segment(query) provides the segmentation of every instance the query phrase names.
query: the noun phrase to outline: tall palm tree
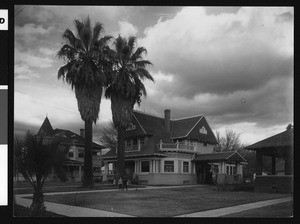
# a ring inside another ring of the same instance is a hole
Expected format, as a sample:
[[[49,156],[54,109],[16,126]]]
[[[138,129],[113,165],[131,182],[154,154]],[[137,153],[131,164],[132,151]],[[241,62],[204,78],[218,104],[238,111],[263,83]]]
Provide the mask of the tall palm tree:
[[[67,139],[60,137],[55,137],[51,140],[46,141],[41,137],[37,137],[29,132],[27,132],[24,138],[16,137],[14,139],[14,163],[16,168],[15,172],[21,173],[26,180],[31,184],[34,190],[33,196],[32,203],[30,207],[30,214],[33,216],[42,216],[45,211],[43,188],[45,182],[48,176],[54,172],[60,176],[61,172],[63,172],[62,167],[64,165],[67,158],[68,149],[70,144]]]
[[[106,55],[110,50],[107,44],[111,37],[109,36],[102,36],[103,30],[102,24],[97,22],[92,29],[92,26],[89,17],[82,21],[76,20],[75,21],[76,34],[67,28],[63,34],[63,38],[67,41],[58,52],[58,57],[64,59],[65,65],[60,68],[58,72],[58,79],[62,78],[66,82],[71,85],[72,91],[74,88],[79,111],[82,119],[85,123],[85,144],[84,167],[83,187],[94,187],[93,175],[92,154],[92,124],[97,122],[100,109],[101,98],[104,86],[106,85],[106,71],[110,65],[108,58]]]
[[[112,79],[106,90],[105,95],[106,97],[111,99],[112,118],[118,134],[117,145],[117,179],[121,176],[125,176],[125,131],[129,124],[130,124],[134,106],[136,103],[140,104],[142,95],[146,96],[147,95],[145,87],[142,81],[146,79],[154,81],[153,77],[149,73],[146,68],[147,65],[151,65],[151,62],[143,59],[143,53],[148,53],[144,47],[136,47],[136,37],[129,37],[128,40],[119,36],[114,43],[114,52],[113,56],[114,64],[113,68]]]

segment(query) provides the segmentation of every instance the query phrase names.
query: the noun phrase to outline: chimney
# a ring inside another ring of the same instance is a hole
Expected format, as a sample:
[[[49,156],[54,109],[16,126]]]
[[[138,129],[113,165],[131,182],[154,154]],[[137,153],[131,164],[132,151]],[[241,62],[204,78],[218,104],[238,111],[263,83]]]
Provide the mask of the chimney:
[[[85,129],[80,129],[80,136],[84,138],[85,136]]]
[[[167,108],[164,112],[165,118],[164,116],[165,120],[164,120],[166,131],[169,132],[170,132],[170,110],[168,109]]]

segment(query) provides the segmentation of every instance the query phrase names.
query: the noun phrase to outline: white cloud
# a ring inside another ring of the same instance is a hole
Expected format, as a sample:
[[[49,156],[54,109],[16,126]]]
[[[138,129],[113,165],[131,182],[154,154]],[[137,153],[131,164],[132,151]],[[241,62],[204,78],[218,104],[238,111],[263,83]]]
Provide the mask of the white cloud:
[[[52,66],[52,65],[55,61],[52,59],[51,58],[38,55],[34,54],[34,53],[29,51],[25,52],[20,51],[19,49],[15,48],[15,64],[19,63],[23,63],[29,66],[39,68],[47,68]]]
[[[40,76],[39,74],[30,69],[28,65],[20,64],[16,64],[14,70],[15,74],[15,78],[17,79],[24,80],[29,80],[35,78],[39,78]]]
[[[136,35],[138,31],[137,27],[136,27],[132,24],[128,22],[124,21],[120,21],[118,22],[119,28],[118,34],[119,34],[123,37],[129,38],[127,37],[131,36],[136,36]]]
[[[39,52],[46,56],[53,56],[57,54],[57,49],[52,49],[45,47],[41,47],[39,50]]]
[[[40,25],[36,25],[32,23],[28,23],[21,27],[22,26],[15,26],[15,36],[16,40],[22,41],[26,43],[24,44],[34,43],[39,40],[40,37],[46,35],[48,35],[53,28],[53,27],[44,28],[44,27]]]

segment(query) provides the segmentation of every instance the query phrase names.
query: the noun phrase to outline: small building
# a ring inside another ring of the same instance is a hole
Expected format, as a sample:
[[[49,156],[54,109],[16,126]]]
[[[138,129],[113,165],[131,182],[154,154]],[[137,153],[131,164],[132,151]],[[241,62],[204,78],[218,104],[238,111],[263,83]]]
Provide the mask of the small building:
[[[140,183],[150,185],[172,185],[213,183],[217,175],[222,176],[222,175],[242,178],[242,162],[246,162],[238,152],[218,153],[213,150],[218,143],[214,134],[204,116],[200,115],[177,119],[171,119],[171,110],[165,110],[163,118],[150,114],[134,110],[130,127],[126,129],[125,140],[125,158],[126,174],[130,180],[137,176]],[[117,153],[116,149],[112,149],[102,156],[105,166],[105,172],[102,179],[110,178],[114,178],[114,174],[109,173],[109,164],[113,164],[113,169],[116,170]]]
[[[55,136],[62,136],[68,138],[69,142],[71,142],[71,146],[69,148],[68,154],[68,158],[64,166],[65,173],[68,180],[73,181],[80,182],[82,177],[84,164],[84,129],[80,129],[80,135],[77,134],[69,130],[61,129],[53,129],[48,117],[46,117],[36,136],[43,136],[43,139],[51,139]],[[105,147],[94,142],[92,143],[93,165],[94,175],[94,179],[101,178],[101,168],[102,164],[101,155],[102,149],[106,148]]]
[[[256,191],[273,192],[293,192],[293,169],[294,133],[293,127],[289,125],[286,131],[275,135],[260,141],[245,148],[256,152],[256,168],[255,189]],[[264,157],[270,157],[272,162],[271,175],[263,175]]]

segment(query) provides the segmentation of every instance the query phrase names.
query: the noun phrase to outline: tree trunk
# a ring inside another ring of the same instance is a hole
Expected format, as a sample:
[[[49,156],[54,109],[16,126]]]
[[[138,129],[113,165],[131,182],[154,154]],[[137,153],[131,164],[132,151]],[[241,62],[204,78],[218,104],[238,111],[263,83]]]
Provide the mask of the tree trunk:
[[[93,172],[92,150],[92,121],[85,121],[85,145],[84,164],[84,171],[83,182],[82,186],[91,188],[94,187]]]
[[[41,177],[37,175],[36,180],[36,186],[34,189],[33,197],[32,202],[32,203],[29,210],[30,214],[30,216],[42,216],[45,214],[46,208],[44,204],[44,197],[42,188],[42,184]]]
[[[117,156],[117,182],[119,179],[119,177],[124,177],[126,173],[125,170],[125,133],[126,129],[123,127],[118,127],[118,139]]]

